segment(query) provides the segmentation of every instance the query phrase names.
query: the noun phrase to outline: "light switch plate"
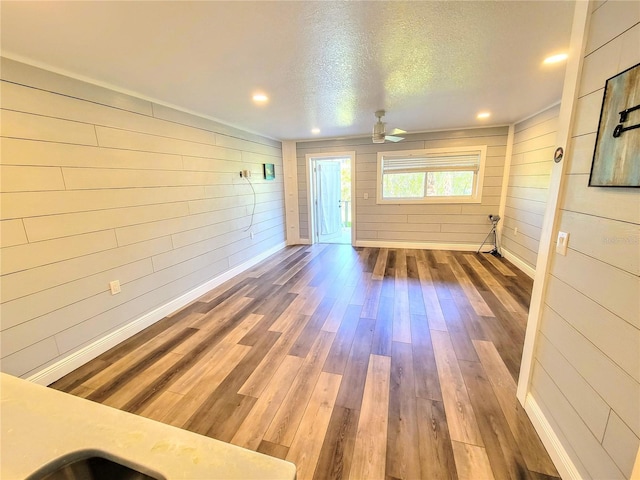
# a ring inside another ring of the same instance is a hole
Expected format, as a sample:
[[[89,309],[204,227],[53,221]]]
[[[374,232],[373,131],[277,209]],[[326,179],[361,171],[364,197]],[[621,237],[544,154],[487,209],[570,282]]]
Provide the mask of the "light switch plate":
[[[363,198],[364,196],[365,201],[366,200],[369,198],[369,194],[368,193],[364,193]]]
[[[109,284],[112,296],[121,292],[121,287],[119,281],[120,280],[114,280],[109,283]]]
[[[568,244],[569,237],[569,233],[560,231],[558,234],[556,248],[556,252],[564,256],[566,256]]]

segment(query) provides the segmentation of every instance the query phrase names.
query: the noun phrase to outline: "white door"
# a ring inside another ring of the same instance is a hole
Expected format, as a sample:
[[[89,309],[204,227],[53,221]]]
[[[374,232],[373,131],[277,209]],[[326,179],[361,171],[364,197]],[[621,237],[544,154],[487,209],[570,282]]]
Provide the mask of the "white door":
[[[341,170],[340,161],[332,160],[317,160],[315,165],[316,181],[316,233],[318,242],[330,242],[339,238],[342,230],[341,211]]]

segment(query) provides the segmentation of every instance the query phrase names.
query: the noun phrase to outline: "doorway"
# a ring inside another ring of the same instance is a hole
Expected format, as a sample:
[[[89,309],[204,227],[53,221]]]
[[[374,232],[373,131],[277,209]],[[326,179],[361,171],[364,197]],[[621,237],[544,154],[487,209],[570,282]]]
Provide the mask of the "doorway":
[[[352,185],[354,181],[352,168],[354,153],[334,154],[321,154],[308,156],[308,162],[310,174],[310,198],[312,199],[310,207],[310,222],[312,243],[352,244],[354,236],[353,207]]]

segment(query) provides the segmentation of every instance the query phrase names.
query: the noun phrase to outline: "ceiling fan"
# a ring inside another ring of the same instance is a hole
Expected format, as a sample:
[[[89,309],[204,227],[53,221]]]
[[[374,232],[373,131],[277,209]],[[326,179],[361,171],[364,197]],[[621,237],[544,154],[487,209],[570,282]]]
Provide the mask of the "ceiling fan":
[[[385,114],[385,110],[379,110],[374,113],[378,120],[374,125],[373,130],[372,139],[373,143],[384,143],[385,141],[398,142],[404,139],[404,137],[399,137],[398,134],[402,134],[407,132],[404,130],[395,128],[387,134],[385,130],[386,123],[382,122],[382,118]]]

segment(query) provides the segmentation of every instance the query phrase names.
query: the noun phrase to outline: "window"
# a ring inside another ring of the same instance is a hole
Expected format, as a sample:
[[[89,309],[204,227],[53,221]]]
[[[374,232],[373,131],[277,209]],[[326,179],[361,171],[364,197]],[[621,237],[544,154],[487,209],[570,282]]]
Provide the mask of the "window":
[[[378,203],[479,203],[481,199],[484,165],[486,154],[486,146],[444,148],[423,150],[384,152],[378,153]]]

